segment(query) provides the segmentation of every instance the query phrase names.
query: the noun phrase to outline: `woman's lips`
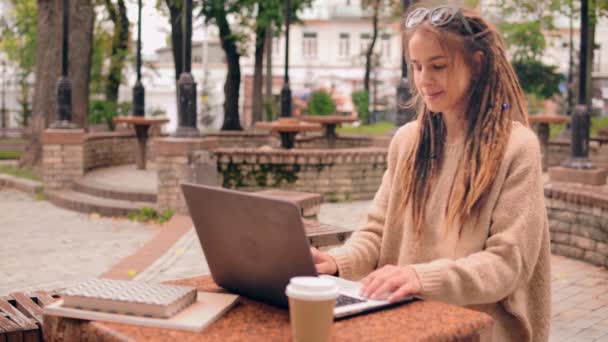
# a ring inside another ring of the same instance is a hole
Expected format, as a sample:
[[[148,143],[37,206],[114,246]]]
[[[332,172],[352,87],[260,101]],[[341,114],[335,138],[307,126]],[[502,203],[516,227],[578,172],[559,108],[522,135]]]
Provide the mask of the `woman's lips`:
[[[437,99],[445,92],[441,91],[438,91],[440,92],[437,92],[425,95],[425,98],[430,101],[433,101]]]

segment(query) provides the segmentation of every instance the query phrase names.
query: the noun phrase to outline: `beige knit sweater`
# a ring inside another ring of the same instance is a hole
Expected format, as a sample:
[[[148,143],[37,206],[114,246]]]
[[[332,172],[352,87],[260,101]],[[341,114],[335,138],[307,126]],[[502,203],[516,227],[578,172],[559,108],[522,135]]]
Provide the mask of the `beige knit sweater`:
[[[534,132],[518,123],[514,123],[504,158],[491,189],[478,215],[465,222],[460,239],[456,229],[446,230],[443,223],[448,194],[463,155],[463,144],[446,145],[443,165],[427,205],[422,239],[416,240],[409,207],[403,212],[398,209],[403,197],[397,171],[405,161],[407,150],[413,146],[418,133],[417,123],[413,122],[401,127],[392,140],[388,151],[388,167],[369,213],[367,224],[352,235],[345,245],[329,252],[336,260],[340,276],[349,279],[360,279],[375,269],[388,264],[413,266],[419,277],[422,289],[418,296],[425,299],[442,301],[486,312],[494,318],[493,341],[547,341],[550,322],[550,242],[544,198],[539,144]]]

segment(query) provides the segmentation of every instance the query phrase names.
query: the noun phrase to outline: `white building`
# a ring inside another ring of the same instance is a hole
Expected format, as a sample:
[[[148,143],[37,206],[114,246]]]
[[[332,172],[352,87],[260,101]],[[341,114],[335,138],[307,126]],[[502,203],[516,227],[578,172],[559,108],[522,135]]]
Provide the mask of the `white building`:
[[[369,11],[363,11],[359,0],[314,0],[312,7],[301,12],[302,23],[290,25],[289,70],[290,86],[294,96],[300,96],[320,88],[330,90],[333,86],[335,94],[345,99],[347,108],[351,91],[363,87],[365,60],[363,55],[371,39],[373,28]],[[221,48],[215,27],[210,27],[209,32],[202,40],[193,43],[192,73],[198,85],[198,92],[202,91],[204,65],[207,65],[208,100],[213,114],[217,116],[211,127],[219,128],[223,120],[223,88],[226,71],[224,52]],[[375,51],[379,56],[378,64],[370,75],[372,85],[377,83],[377,89],[371,88],[372,96],[375,91],[378,101],[394,101],[396,89],[400,76],[400,64],[401,48],[399,20],[383,17],[380,22]],[[154,72],[144,71],[143,82],[146,89],[146,108],[163,107],[170,119],[168,130],[172,132],[177,126],[173,59],[170,47],[157,50]],[[251,86],[254,70],[253,46],[249,48],[248,54],[241,57],[241,81],[240,104],[241,124],[245,127],[251,126]],[[273,94],[278,97],[283,83],[285,52],[285,35],[273,40],[272,57]],[[129,100],[131,91],[129,86],[121,90],[121,98]],[[200,98],[197,108],[201,108]],[[134,78],[128,82],[133,85]]]

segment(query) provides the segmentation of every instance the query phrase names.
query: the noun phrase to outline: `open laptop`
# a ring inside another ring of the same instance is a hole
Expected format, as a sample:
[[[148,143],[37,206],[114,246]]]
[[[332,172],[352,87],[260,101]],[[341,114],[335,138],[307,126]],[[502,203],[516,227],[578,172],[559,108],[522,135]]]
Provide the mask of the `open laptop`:
[[[318,276],[316,270],[298,207],[292,202],[256,194],[194,184],[182,184],[182,190],[213,279],[221,287],[244,296],[282,307],[288,307],[288,302],[285,291],[291,277],[298,276]],[[367,299],[360,296],[361,283],[324,275],[321,277],[331,277],[338,285],[341,293],[334,310],[334,318],[340,318],[386,307],[392,305],[388,301]]]

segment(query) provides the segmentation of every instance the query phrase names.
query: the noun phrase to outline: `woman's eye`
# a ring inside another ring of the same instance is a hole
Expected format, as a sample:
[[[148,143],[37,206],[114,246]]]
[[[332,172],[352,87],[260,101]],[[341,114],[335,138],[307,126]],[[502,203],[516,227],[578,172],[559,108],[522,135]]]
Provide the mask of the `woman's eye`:
[[[441,70],[445,68],[447,66],[443,65],[435,65],[432,67],[436,70]]]

